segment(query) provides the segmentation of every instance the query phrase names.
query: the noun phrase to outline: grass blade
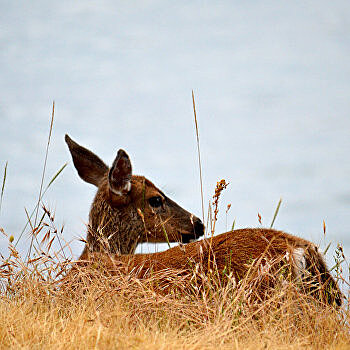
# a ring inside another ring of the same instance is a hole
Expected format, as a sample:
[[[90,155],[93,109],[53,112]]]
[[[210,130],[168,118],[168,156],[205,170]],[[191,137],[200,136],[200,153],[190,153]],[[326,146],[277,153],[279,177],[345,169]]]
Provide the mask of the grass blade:
[[[236,219],[234,219],[231,229],[231,231],[235,231],[234,230]]]
[[[273,219],[271,223],[270,228],[272,228],[274,223],[279,211],[282,200],[282,198],[280,198],[280,199],[277,206],[274,214]]]
[[[163,233],[169,248],[171,248],[171,246],[169,240],[168,235],[163,222],[160,216],[159,217],[159,218],[161,225]]]
[[[2,185],[1,193],[0,202],[0,211],[1,213],[1,209],[3,197],[5,185],[6,182],[7,172],[8,161],[6,161],[4,172],[3,180]]]
[[[66,167],[68,163],[65,163],[58,171],[53,177],[48,184],[45,189],[43,193],[43,195],[45,194],[47,190],[60,174],[65,168]]]
[[[324,257],[325,256],[331,245],[331,242],[330,242],[325,249],[323,253]]]
[[[336,262],[334,266],[328,270],[330,271],[328,272],[331,272],[335,269],[339,267],[341,264],[345,262],[345,259],[341,259],[343,260]]]
[[[67,165],[67,163],[65,163],[52,178],[49,183],[46,187],[44,191],[42,193],[41,198],[43,198],[49,188],[52,184],[57,178],[61,173]],[[27,222],[22,230],[20,235],[19,236],[19,237],[14,245],[15,248],[23,235],[29,223],[27,220]],[[35,207],[31,213],[29,217],[31,219],[36,211],[39,203],[37,203]],[[40,224],[43,218],[39,221],[39,225]]]
[[[39,206],[42,196],[43,185],[45,176],[47,162],[49,146],[50,145],[52,132],[53,126],[54,116],[55,102],[53,102],[52,113],[49,131],[49,133],[46,150],[45,155],[44,165],[43,168],[41,181],[38,199],[38,203],[37,204],[35,218],[34,222],[34,226],[36,226],[37,218],[38,214]]]
[[[200,150],[199,135],[197,119],[196,115],[196,111],[194,93],[192,89],[192,98],[194,114],[195,125],[196,133],[197,146],[198,160],[199,165],[200,181],[201,195],[202,215],[202,221],[204,224],[204,205],[203,190],[202,171],[202,166],[201,161]]]

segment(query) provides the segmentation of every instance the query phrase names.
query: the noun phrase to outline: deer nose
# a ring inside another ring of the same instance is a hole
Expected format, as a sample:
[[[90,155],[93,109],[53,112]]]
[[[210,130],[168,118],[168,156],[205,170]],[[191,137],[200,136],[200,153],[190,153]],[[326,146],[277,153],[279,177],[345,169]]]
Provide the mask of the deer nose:
[[[196,238],[200,237],[204,235],[204,229],[205,227],[202,222],[199,218],[196,218],[194,222],[194,231]]]

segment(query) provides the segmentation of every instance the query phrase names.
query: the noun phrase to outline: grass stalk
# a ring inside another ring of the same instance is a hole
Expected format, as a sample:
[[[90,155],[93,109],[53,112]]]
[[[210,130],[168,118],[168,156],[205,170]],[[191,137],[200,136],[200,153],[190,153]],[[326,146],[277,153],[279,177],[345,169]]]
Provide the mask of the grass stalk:
[[[40,187],[36,209],[34,223],[34,230],[37,226],[37,223],[39,208],[42,197],[43,188],[46,170],[47,165],[48,153],[51,140],[51,138],[53,127],[54,115],[55,107],[55,103],[53,100],[51,119],[50,123],[49,132],[46,149],[45,156],[44,164],[42,173]],[[30,259],[34,236],[34,232],[32,232],[31,242],[27,256],[29,260]]]
[[[7,174],[8,161],[7,160],[5,165],[3,178],[1,191],[0,204],[0,212],[1,214],[1,209],[2,205],[3,197],[5,186]]]
[[[202,222],[204,223],[205,218],[204,217],[204,202],[203,189],[202,172],[202,168],[201,157],[200,148],[199,135],[197,118],[196,113],[195,99],[194,95],[194,91],[192,89],[192,99],[193,105],[194,117],[196,133],[197,148],[198,158],[199,169],[200,181],[201,198],[202,214]]]
[[[274,215],[271,223],[270,228],[272,228],[277,217],[282,201],[282,198],[280,198],[278,204],[274,213]]]
[[[45,156],[44,164],[42,174],[40,187],[38,199],[37,208],[34,221],[34,227],[36,226],[38,213],[39,207],[40,202],[42,197],[42,193],[45,176],[49,147],[51,141],[51,137],[53,128],[54,114],[55,107],[55,103],[53,100],[52,112],[49,130],[49,132],[46,149]]]

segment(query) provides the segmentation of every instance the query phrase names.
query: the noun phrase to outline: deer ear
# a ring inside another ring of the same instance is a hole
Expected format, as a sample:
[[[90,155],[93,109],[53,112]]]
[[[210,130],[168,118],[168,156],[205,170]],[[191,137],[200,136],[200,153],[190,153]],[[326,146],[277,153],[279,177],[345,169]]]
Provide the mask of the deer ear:
[[[80,177],[85,181],[89,183],[93,184],[98,187],[101,181],[105,176],[108,171],[108,166],[97,156],[93,153],[87,149],[81,146],[75,142],[66,134],[65,139],[72,157],[74,165],[77,170]]]
[[[117,155],[109,172],[109,184],[112,192],[118,195],[124,195],[130,192],[131,188],[132,166],[128,155],[124,150],[120,149],[117,154]]]

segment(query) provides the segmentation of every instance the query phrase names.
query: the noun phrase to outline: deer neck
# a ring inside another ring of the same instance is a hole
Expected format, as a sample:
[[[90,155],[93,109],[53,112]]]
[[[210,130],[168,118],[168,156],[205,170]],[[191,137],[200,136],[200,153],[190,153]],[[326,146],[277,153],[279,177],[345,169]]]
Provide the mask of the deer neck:
[[[106,251],[117,254],[134,254],[137,244],[141,242],[144,235],[144,227],[137,211],[132,205],[120,208],[112,208],[109,203],[103,200],[94,201],[94,202],[91,208],[89,219],[89,225],[87,237],[87,244],[89,251]]]

